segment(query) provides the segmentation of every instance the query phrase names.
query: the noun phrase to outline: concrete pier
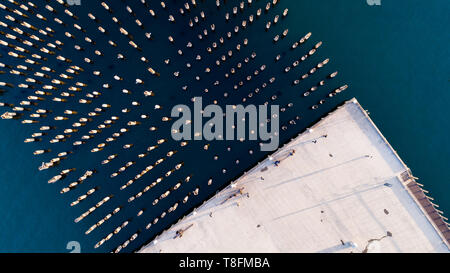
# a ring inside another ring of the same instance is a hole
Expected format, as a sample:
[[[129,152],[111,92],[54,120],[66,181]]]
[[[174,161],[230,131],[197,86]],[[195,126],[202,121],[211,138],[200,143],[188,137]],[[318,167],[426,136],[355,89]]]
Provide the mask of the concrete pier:
[[[357,101],[352,99],[318,122],[314,127],[298,136],[249,172],[160,235],[152,242],[139,251],[144,252],[339,252],[343,253],[380,252],[449,252],[450,233],[448,225],[413,177],[410,171],[380,132]]]

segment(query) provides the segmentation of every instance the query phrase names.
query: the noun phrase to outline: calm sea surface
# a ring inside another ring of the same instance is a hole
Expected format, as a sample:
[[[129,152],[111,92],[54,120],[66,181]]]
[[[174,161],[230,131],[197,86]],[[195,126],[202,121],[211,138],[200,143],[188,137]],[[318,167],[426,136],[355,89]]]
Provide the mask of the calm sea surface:
[[[189,41],[197,41],[197,32],[187,28],[188,16],[178,17],[176,24],[168,25],[166,16],[150,17],[139,1],[128,1],[145,26],[149,26],[155,39],[149,42],[127,13],[121,1],[110,1],[114,12],[142,48],[145,55],[161,74],[159,78],[149,77],[144,64],[138,60],[141,53],[126,45],[126,38],[114,28],[110,16],[97,1],[82,0],[82,6],[70,8],[79,18],[78,23],[83,26],[106,56],[95,60],[94,67],[103,71],[103,77],[96,79],[85,72],[77,80],[88,84],[88,91],[99,90],[104,94],[91,105],[76,105],[78,112],[89,112],[100,103],[109,103],[114,106],[67,142],[51,146],[47,141],[25,145],[23,141],[44,124],[25,126],[13,121],[0,121],[0,231],[0,252],[68,252],[66,246],[69,241],[79,241],[82,252],[109,252],[136,232],[140,235],[124,251],[134,251],[267,155],[259,151],[257,142],[212,142],[209,151],[203,150],[204,141],[192,142],[183,149],[171,140],[143,159],[137,161],[135,156],[162,138],[170,138],[170,123],[161,123],[161,116],[170,115],[171,106],[181,103],[188,104],[192,96],[203,96],[205,106],[217,99],[220,105],[241,103],[242,98],[273,76],[278,80],[248,100],[245,104],[262,104],[266,101],[284,106],[293,101],[295,106],[281,115],[281,123],[285,124],[299,114],[302,119],[281,134],[281,143],[286,142],[347,99],[356,97],[401,157],[447,215],[450,210],[450,176],[447,171],[450,146],[448,139],[450,125],[449,48],[450,2],[446,0],[381,0],[381,6],[369,6],[365,0],[283,0],[271,13],[225,43],[224,49],[233,47],[247,37],[250,43],[219,69],[197,81],[191,79],[197,74],[204,75],[204,66],[195,65],[190,71],[185,68],[185,59],[191,59],[213,40],[204,41],[180,58],[176,52],[177,47],[170,47],[166,37],[171,33],[182,46]],[[32,152],[43,147],[59,152],[73,148],[71,143],[113,114],[122,117],[111,130],[106,129],[93,140],[89,140],[88,147],[79,148],[60,168],[41,172],[36,167],[53,156],[33,157]],[[292,72],[284,73],[282,69],[304,54],[318,41],[325,42],[318,52],[297,68],[295,75],[301,75],[326,57],[332,59],[326,68],[296,87],[289,84],[295,78]],[[149,119],[100,153],[92,154],[89,150],[126,124],[127,120],[138,120],[142,113],[150,115]],[[206,1],[199,5],[208,16],[207,24],[215,22],[218,33],[231,30],[234,25],[223,20],[224,13],[232,9],[234,1],[228,1],[224,9],[217,11],[213,1]],[[145,180],[136,182],[124,191],[118,191],[119,187],[141,170],[166,154],[168,150],[179,150],[172,158],[160,164],[147,174]],[[250,54],[253,50],[258,56],[244,66],[238,74],[218,87],[211,87],[210,82]],[[127,204],[127,199],[182,161],[184,166],[137,200]],[[198,186],[200,193],[146,231],[145,226]],[[311,86],[335,70],[339,70],[339,77],[306,98],[301,95]],[[75,190],[63,195],[59,191],[82,175],[87,170],[95,168],[98,172]],[[311,106],[341,84],[347,84],[351,87],[342,94],[329,100],[316,111],[309,110]],[[0,100],[18,104],[31,90],[7,89]],[[114,194],[110,201],[80,222],[74,223],[75,218],[109,194]],[[190,174],[192,180],[153,207],[153,200]],[[284,8],[289,8],[289,15],[272,28],[270,36],[264,32],[265,21],[282,12]],[[263,64],[269,68],[237,91],[232,86]],[[88,228],[118,206],[123,206],[122,210],[89,235],[83,234]],[[92,247],[126,219],[131,223],[97,250]],[[74,174],[54,184],[47,184],[47,180],[64,168],[78,168]],[[310,31],[314,33],[306,46],[296,51],[288,50],[291,44]],[[84,55],[72,48],[60,53],[85,67]],[[94,13],[111,33],[100,35],[94,23],[86,16],[87,12]],[[72,208],[69,204],[94,186],[99,189],[85,201]],[[133,160],[137,163],[114,180],[108,177],[125,163]],[[280,32],[289,27],[289,35],[275,46],[269,39]],[[130,105],[133,100],[144,102],[140,107],[123,116],[120,110]],[[20,63],[6,56],[9,50],[2,47],[0,61],[14,66]],[[105,167],[99,164],[108,154],[120,153],[120,157]],[[67,65],[50,60],[45,64],[60,72],[65,70]],[[0,73],[0,80],[17,84],[23,79]],[[51,107],[55,115],[67,109],[67,103]],[[117,41],[119,47],[110,51],[105,45],[109,39]],[[142,94],[143,90],[152,90],[157,94],[149,101]],[[225,52],[219,50],[207,59],[211,64]],[[146,86],[136,87],[134,78],[144,78]],[[122,52],[128,57],[124,63],[113,56]],[[181,1],[165,1],[169,7],[180,7]],[[107,82],[113,84],[112,90],[102,91],[101,85]],[[125,80],[117,83],[111,77],[117,73]],[[176,80],[171,73],[177,70],[185,72]],[[54,27],[60,38],[66,30],[62,27]],[[133,142],[133,149],[124,151],[121,146]],[[280,63],[274,64],[275,54],[283,54]],[[119,91],[128,87],[133,93],[127,96]],[[48,125],[67,128],[54,121],[46,121]],[[162,61],[169,56],[173,62],[166,67]],[[161,111],[153,110],[155,103],[164,106]],[[189,83],[189,92],[183,92],[180,87]],[[147,129],[153,125],[159,128],[153,134]],[[263,7],[266,1],[259,0],[254,5]],[[211,176],[214,182],[212,186],[205,186]],[[245,10],[240,16],[248,17],[250,11]],[[30,24],[40,25],[35,19],[29,19]],[[41,6],[47,2],[35,0],[36,5]],[[135,216],[140,209],[145,209],[142,216]],[[223,92],[229,92],[230,96],[224,100]],[[207,87],[211,89],[206,95],[202,90]],[[92,51],[93,46],[86,46],[86,51]],[[272,95],[277,95],[276,101],[271,102]],[[50,102],[43,102],[42,107],[49,106]],[[199,8],[191,12],[198,16]],[[0,10],[2,21],[6,14]],[[216,154],[220,160],[212,160]]]

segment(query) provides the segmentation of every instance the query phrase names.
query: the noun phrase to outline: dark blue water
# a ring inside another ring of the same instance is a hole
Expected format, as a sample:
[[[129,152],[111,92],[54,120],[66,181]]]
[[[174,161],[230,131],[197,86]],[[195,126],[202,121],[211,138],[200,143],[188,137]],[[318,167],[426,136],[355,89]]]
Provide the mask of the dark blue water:
[[[165,12],[159,5],[151,6],[159,16],[153,19],[139,1],[127,1],[146,28],[140,29],[125,9],[124,1],[109,3],[115,15],[133,36],[134,41],[142,48],[141,52],[129,46],[127,38],[119,33],[109,14],[95,1],[82,1],[82,6],[69,8],[80,18],[77,22],[96,43],[94,47],[81,40],[84,35],[70,27],[75,21],[63,14],[60,4],[52,4],[68,27],[51,24],[57,38],[65,43],[59,53],[85,69],[69,86],[78,81],[86,83],[88,87],[64,104],[41,102],[38,108],[51,108],[54,112],[38,125],[22,125],[17,121],[0,122],[0,159],[3,165],[0,171],[0,213],[3,217],[1,224],[0,251],[65,252],[68,241],[80,241],[82,252],[109,252],[138,231],[140,235],[122,251],[134,251],[265,156],[255,141],[238,142],[220,141],[211,142],[208,152],[203,149],[204,141],[191,141],[185,148],[170,139],[170,123],[161,122],[161,117],[169,116],[172,106],[180,103],[189,104],[192,97],[202,96],[205,105],[217,100],[219,105],[242,103],[242,99],[259,86],[261,90],[243,104],[261,104],[267,102],[284,106],[293,101],[295,106],[280,114],[282,125],[300,115],[300,120],[281,133],[280,142],[286,142],[350,97],[356,96],[371,113],[372,117],[391,143],[445,211],[449,208],[447,175],[443,173],[450,147],[445,141],[445,131],[448,127],[445,104],[448,100],[448,37],[441,30],[448,22],[448,4],[445,0],[426,3],[416,1],[383,1],[380,7],[368,6],[365,1],[330,1],[282,1],[245,30],[229,39],[209,56],[204,49],[259,7],[264,7],[267,1],[258,1],[227,23],[223,20],[225,12],[231,12],[233,1],[227,1],[225,8],[217,10],[213,2],[201,2],[189,15],[179,16],[177,10],[183,4],[178,1],[166,1],[168,7]],[[111,107],[63,143],[48,144],[49,136],[37,144],[24,144],[23,140],[45,124],[56,126],[58,133],[103,103],[110,103]],[[79,148],[56,168],[41,172],[36,170],[42,161],[48,161],[59,152],[74,149],[72,143],[113,115],[121,117],[116,123]],[[151,116],[98,153],[90,153],[91,149],[132,120],[139,120],[141,113]],[[143,169],[165,155],[170,150],[178,150],[176,154],[157,166],[124,191],[118,189]],[[185,165],[135,201],[128,203],[127,199],[181,162]],[[282,69],[306,53],[317,41],[325,41],[317,53],[287,74]],[[33,91],[6,87],[0,100],[16,104]],[[294,88],[290,83],[328,56],[331,63]],[[217,68],[213,62],[246,37],[250,43]],[[301,94],[334,70],[339,70],[340,75],[306,98]],[[350,85],[350,89],[328,101],[316,111],[309,108],[345,82]],[[62,195],[59,191],[92,168],[98,172],[74,190]],[[254,50],[258,56],[227,80],[222,75],[250,54]],[[112,199],[77,224],[72,221],[107,195],[113,194]],[[290,15],[271,28],[268,33],[264,32],[264,23],[287,7]],[[130,224],[96,250],[92,247],[126,219]],[[83,234],[87,229],[120,205],[123,209],[90,234]],[[190,175],[192,179],[153,207],[152,201]],[[232,87],[263,64],[268,68],[236,91]],[[50,120],[65,109],[76,109],[80,114],[67,121],[58,122]],[[78,169],[62,181],[50,185],[45,182],[65,168]],[[190,17],[199,16],[200,9],[205,11],[208,20],[191,30],[187,23]],[[78,104],[77,100],[95,89],[103,94],[89,105]],[[164,137],[169,140],[141,160],[135,156]],[[314,34],[304,46],[292,51],[288,46],[310,31]],[[210,23],[215,23],[216,31],[200,42],[195,36]],[[95,193],[75,207],[69,207],[70,203],[93,187],[99,188]],[[145,226],[178,201],[179,207],[146,230]],[[45,64],[61,74],[69,65],[50,58]],[[0,62],[12,65],[20,64],[17,60],[7,56],[9,49],[2,47]],[[91,11],[108,31],[106,36],[96,30],[97,25],[86,16]],[[114,179],[108,177],[128,161],[136,161],[134,165]],[[15,84],[23,82],[23,78],[0,73],[0,80]],[[289,35],[274,45],[271,38],[289,27]],[[52,153],[37,157],[32,155],[32,151],[43,148],[52,148]],[[106,166],[100,164],[108,155],[118,153],[119,157]],[[179,201],[198,187],[201,193],[197,196],[191,195],[186,205]],[[50,19],[52,15],[41,7],[45,1],[35,1],[40,13]],[[161,73],[160,77],[151,76],[146,70],[149,65]],[[154,90],[155,97],[143,98],[143,90]],[[276,82],[263,89],[261,84],[276,76]],[[176,24],[167,22],[167,14],[176,14]],[[91,66],[83,62],[86,53],[95,61]],[[74,41],[62,35],[66,30],[77,36]],[[93,70],[103,70],[102,78],[92,77]],[[73,50],[74,43],[85,47],[84,53]],[[154,38],[151,42],[145,39],[143,32],[151,32]],[[198,53],[204,58],[199,66],[193,59]],[[145,80],[143,87],[134,84],[136,77]],[[127,56],[126,61],[116,60],[117,52]],[[102,90],[102,84],[107,82],[113,85],[110,90]],[[123,150],[122,145],[133,142],[133,149]],[[93,49],[102,50],[104,57],[93,55]],[[151,61],[148,65],[138,60],[142,55]],[[109,39],[119,44],[115,49],[107,44]],[[218,88],[211,85],[216,78],[222,80]],[[168,42],[167,35],[175,37],[175,46]],[[116,73],[125,79],[119,82],[112,79]],[[141,102],[141,107],[131,107],[132,100]],[[131,95],[122,94],[123,87],[133,91]],[[29,19],[29,23],[39,27],[39,20]],[[188,41],[195,42],[192,50],[185,47]],[[283,54],[281,61],[275,64],[274,56]],[[163,110],[155,111],[154,104],[163,105]],[[208,74],[203,72],[207,65],[214,70]],[[131,113],[120,113],[124,107],[131,108]],[[190,70],[185,65],[187,59],[194,65]],[[179,79],[173,76],[174,71],[181,71]],[[149,132],[150,125],[158,127],[157,131]],[[163,61],[171,58],[171,64],[167,67]],[[200,81],[193,80],[196,74],[201,76]],[[138,217],[137,212],[144,208],[144,213]],[[188,92],[180,89],[188,84]],[[181,47],[183,56],[176,54]],[[211,177],[214,184],[206,185]],[[278,99],[270,101],[274,93]]]

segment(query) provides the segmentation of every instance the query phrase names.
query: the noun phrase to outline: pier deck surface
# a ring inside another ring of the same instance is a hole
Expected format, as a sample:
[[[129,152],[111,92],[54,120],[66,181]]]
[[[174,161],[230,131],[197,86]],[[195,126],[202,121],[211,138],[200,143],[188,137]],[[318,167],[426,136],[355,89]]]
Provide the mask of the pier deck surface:
[[[167,230],[140,251],[145,252],[424,252],[448,252],[448,228],[438,227],[431,217],[435,212],[421,206],[408,184],[415,183],[408,169],[378,130],[357,101],[353,99],[343,105],[316,124],[311,130],[300,135],[275,153],[272,159],[267,159],[208,201]],[[176,231],[186,229],[181,237],[176,238]],[[273,162],[277,160],[281,161],[278,167]],[[293,149],[295,154],[288,156]]]

